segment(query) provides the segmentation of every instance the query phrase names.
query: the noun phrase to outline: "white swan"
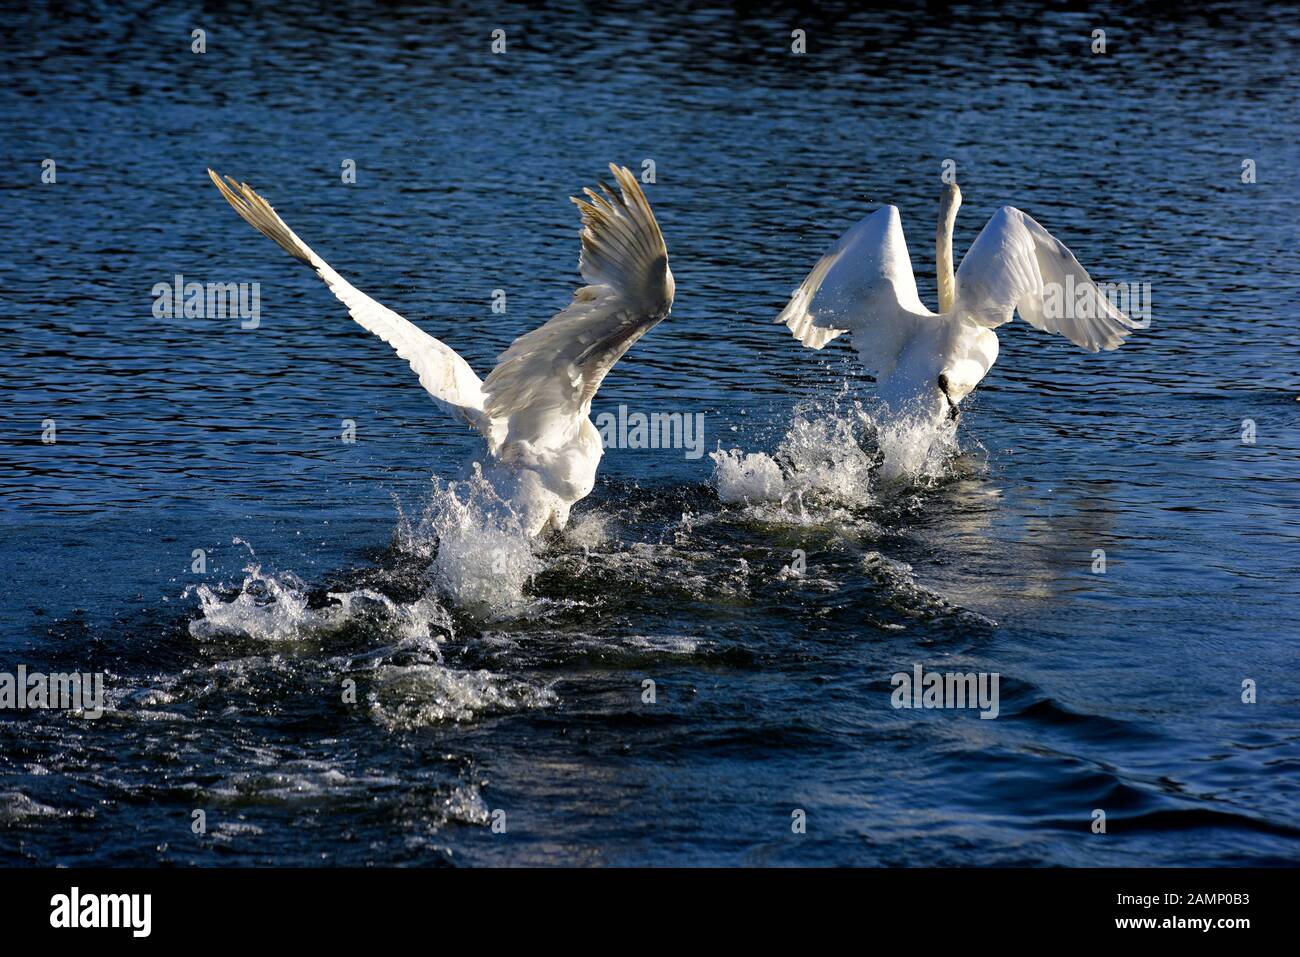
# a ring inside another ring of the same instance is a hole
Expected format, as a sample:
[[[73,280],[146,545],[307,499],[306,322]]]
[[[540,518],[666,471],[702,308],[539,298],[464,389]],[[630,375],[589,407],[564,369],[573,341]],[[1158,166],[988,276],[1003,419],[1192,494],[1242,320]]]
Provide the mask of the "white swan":
[[[621,189],[621,198],[602,182],[601,194],[586,188],[587,201],[573,198],[582,216],[580,274],[587,284],[577,289],[569,306],[543,325],[514,341],[485,380],[481,380],[460,355],[404,318],[354,288],[295,235],[266,201],[246,185],[208,171],[211,179],[242,218],[315,272],[347,307],[353,320],[391,345],[419,376],[420,382],[438,404],[479,431],[488,445],[484,473],[530,536],[565,527],[573,504],[590,494],[603,450],[600,435],[589,419],[590,403],[606,374],[631,345],[669,313],[675,288],[663,239],[653,213],[637,181],[626,168],[609,166]]]
[[[1140,324],[1118,311],[1069,250],[1026,213],[1009,206],[1000,208],[983,229],[953,275],[952,232],[962,194],[956,184],[949,184],[941,199],[936,251],[940,313],[934,314],[920,302],[897,207],[883,206],[847,231],[809,274],[775,322],[786,324],[803,345],[817,350],[847,331],[891,412],[918,410],[936,423],[959,415],[959,405],[991,368],[998,355],[998,339],[993,329],[1011,320],[1014,311],[1039,330],[1058,333],[1088,351],[1113,350]]]

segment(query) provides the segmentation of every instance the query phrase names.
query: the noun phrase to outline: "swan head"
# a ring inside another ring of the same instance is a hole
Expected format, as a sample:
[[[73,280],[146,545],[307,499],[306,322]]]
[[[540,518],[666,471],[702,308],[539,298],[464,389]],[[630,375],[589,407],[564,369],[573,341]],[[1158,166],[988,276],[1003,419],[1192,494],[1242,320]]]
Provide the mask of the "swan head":
[[[961,204],[962,198],[961,190],[957,184],[955,182],[945,184],[941,197],[941,214],[954,215]]]

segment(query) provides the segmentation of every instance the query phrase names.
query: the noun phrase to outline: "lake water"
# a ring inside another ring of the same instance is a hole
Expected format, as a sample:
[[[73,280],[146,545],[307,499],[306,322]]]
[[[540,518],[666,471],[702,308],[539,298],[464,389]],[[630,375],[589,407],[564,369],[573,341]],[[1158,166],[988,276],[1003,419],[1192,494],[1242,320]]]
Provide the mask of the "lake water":
[[[5,233],[0,245],[1,670],[103,672],[108,711],[97,722],[63,712],[0,711],[0,864],[1260,865],[1300,860],[1300,481],[1297,15],[1210,4],[1176,22],[1125,8],[861,11],[821,3],[798,12],[602,5],[599,12],[505,8],[498,14],[282,3],[237,15],[170,13],[131,3],[75,19],[24,6],[0,19]],[[475,437],[443,416],[389,347],[357,327],[316,278],[238,220],[207,180],[206,166],[251,182],[340,273],[458,350],[483,375],[512,340],[564,307],[577,283],[577,217],[567,198],[620,162],[644,170],[679,290],[672,316],[636,345],[605,381],[592,410],[702,414],[705,449],[764,453],[801,470],[784,503],[727,503],[735,478],[681,449],[610,449],[568,532],[484,576],[495,534],[447,486],[477,447]],[[1000,328],[1001,357],[961,417],[959,455],[900,485],[878,480],[869,383],[846,342],[806,352],[772,321],[795,286],[843,229],[884,202],[899,206],[924,301],[935,306],[933,239],[942,164],[952,159],[965,197],[955,236],[958,256],[1002,203],[1022,207],[1066,243],[1099,281],[1150,283],[1152,323],[1120,350],[1092,356],[1018,321]],[[1000,713],[892,708],[892,674],[924,670],[999,674]],[[155,317],[153,287],[184,280],[259,284],[260,319]]]

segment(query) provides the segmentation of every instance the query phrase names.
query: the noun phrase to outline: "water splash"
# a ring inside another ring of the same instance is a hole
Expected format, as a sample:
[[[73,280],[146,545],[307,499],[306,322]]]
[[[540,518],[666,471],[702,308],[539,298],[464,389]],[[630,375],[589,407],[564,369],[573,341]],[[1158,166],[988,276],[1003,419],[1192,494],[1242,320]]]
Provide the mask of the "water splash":
[[[327,593],[328,606],[312,607],[320,601],[293,572],[271,573],[251,564],[237,593],[225,597],[203,584],[191,590],[199,598],[201,615],[188,625],[193,637],[212,642],[233,637],[280,643],[333,636],[359,625],[366,626],[366,644],[317,662],[274,653],[225,660],[187,673],[188,686],[168,692],[149,690],[139,695],[141,701],[171,704],[182,698],[197,702],[216,692],[249,691],[267,674],[276,674],[278,679],[337,684],[345,676],[369,685],[368,709],[373,721],[390,731],[403,731],[443,723],[470,723],[482,715],[547,706],[558,700],[549,687],[485,670],[464,670],[446,666],[440,645],[455,638],[451,616],[431,592],[405,604],[368,588]],[[319,792],[346,783],[339,772],[305,776],[279,767],[271,774],[234,782],[234,791],[252,790],[269,795]],[[377,630],[387,641],[375,648],[371,632]],[[140,710],[141,715],[156,717],[164,712]]]
[[[745,453],[738,449],[724,450],[720,449],[709,454],[715,465],[713,480],[721,501],[726,504],[756,504],[768,502],[781,502],[785,496],[785,477],[780,467],[773,458],[765,453]]]
[[[897,417],[873,416],[872,421],[875,428],[874,437],[880,455],[879,482],[927,486],[954,474],[953,463],[961,451],[957,437],[957,421],[944,417],[936,420],[927,412],[912,412]]]
[[[189,623],[188,632],[199,641],[226,637],[242,637],[265,641],[297,641],[333,633],[360,622],[374,623],[398,638],[428,639],[437,632],[450,632],[450,617],[434,598],[427,596],[403,605],[370,588],[326,593],[331,604],[312,609],[307,584],[291,572],[264,572],[259,564],[245,567],[245,576],[237,593],[227,598],[207,585],[198,585],[186,590],[186,595],[195,594],[200,601],[200,616]]]
[[[887,415],[881,406],[868,406],[843,394],[828,402],[808,402],[797,407],[790,425],[773,454],[721,448],[710,454],[715,466],[713,480],[720,500],[727,504],[780,504],[786,511],[801,514],[811,505],[855,509],[870,505],[877,494],[917,485],[928,485],[950,474],[952,458],[959,452],[955,421],[937,421],[925,414]]]
[[[434,476],[433,493],[420,518],[413,522],[401,514],[397,532],[397,546],[404,552],[433,558],[429,573],[432,586],[462,609],[480,617],[489,618],[517,615],[530,606],[524,591],[544,565],[534,552],[534,544],[513,510],[499,495],[475,463],[473,474],[466,481],[446,483]]]
[[[616,539],[616,522],[612,516],[602,511],[596,510],[572,516],[569,523],[562,534],[564,542],[576,548],[587,550],[606,546]]]

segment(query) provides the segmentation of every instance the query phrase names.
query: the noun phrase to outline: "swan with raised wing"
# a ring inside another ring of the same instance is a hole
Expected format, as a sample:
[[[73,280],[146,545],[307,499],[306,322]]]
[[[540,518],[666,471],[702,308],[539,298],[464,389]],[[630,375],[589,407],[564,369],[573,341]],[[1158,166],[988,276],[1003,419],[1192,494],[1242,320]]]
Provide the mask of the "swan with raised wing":
[[[576,290],[568,307],[543,325],[513,341],[486,379],[480,379],[459,353],[352,286],[291,231],[270,205],[248,186],[207,171],[225,198],[244,220],[316,272],[359,325],[386,341],[412,368],[437,404],[478,431],[487,444],[483,472],[529,536],[566,527],[572,505],[591,493],[603,449],[600,434],[589,418],[591,399],[616,361],[645,333],[669,314],[675,289],[663,237],[641,187],[629,169],[610,165],[622,195],[602,183],[598,192],[587,188],[585,200],[574,198],[582,217],[579,271],[586,284]]]
[[[775,321],[786,325],[804,346],[818,350],[846,331],[891,413],[917,412],[936,423],[959,417],[959,405],[987,373],[999,355],[995,328],[1011,320],[1014,313],[1039,330],[1058,333],[1088,351],[1114,350],[1141,324],[1127,317],[1095,283],[1067,247],[1024,212],[1005,205],[989,220],[954,273],[952,247],[953,227],[962,196],[959,187],[948,183],[942,195],[936,241],[939,312],[934,314],[920,301],[897,207],[885,205],[848,230],[812,270]]]

